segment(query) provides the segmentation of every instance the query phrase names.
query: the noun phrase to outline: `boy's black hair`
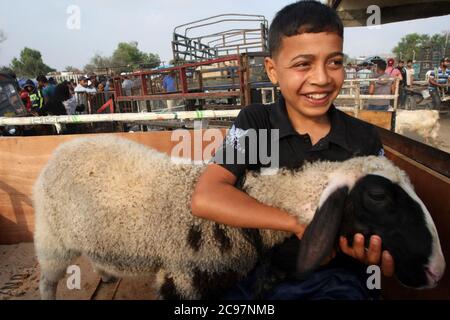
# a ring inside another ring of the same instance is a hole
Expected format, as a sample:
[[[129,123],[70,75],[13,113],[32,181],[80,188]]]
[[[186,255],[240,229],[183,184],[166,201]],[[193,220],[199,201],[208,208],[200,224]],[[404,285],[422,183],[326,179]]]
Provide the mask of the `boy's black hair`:
[[[380,60],[379,62],[378,60],[376,64],[378,69],[382,71],[385,71],[387,66],[387,64],[384,60]]]
[[[411,60],[407,60],[407,63],[412,63],[414,61]]]
[[[272,57],[276,55],[281,46],[282,38],[289,37],[305,33],[333,32],[343,38],[343,25],[341,20],[335,11],[331,8],[317,1],[310,0],[296,2],[285,7],[277,13],[270,26],[269,33],[269,52]]]

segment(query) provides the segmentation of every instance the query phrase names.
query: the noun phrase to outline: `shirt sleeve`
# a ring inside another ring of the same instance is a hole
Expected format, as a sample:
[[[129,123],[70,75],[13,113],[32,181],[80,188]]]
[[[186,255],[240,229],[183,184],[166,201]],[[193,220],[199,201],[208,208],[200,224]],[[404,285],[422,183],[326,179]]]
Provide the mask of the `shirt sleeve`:
[[[250,131],[256,129],[251,127],[248,115],[246,113],[245,109],[242,109],[229,130],[223,142],[222,146],[218,148],[211,162],[219,165],[231,172],[239,180],[244,175],[248,165],[248,155],[246,152],[246,141]]]
[[[371,128],[372,131],[371,136],[372,137],[370,146],[368,152],[369,155],[381,156],[385,156],[384,148],[377,130],[373,125]]]

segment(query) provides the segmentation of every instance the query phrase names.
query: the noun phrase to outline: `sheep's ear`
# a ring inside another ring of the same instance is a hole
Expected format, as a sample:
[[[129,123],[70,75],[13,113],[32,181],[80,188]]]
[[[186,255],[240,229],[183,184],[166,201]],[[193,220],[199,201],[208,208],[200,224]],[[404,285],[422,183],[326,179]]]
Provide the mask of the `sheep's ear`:
[[[349,188],[346,186],[340,186],[331,192],[327,190],[327,195],[321,195],[327,197],[321,203],[315,214],[313,219],[306,229],[304,234],[300,243],[299,253],[297,263],[297,279],[304,279],[322,263],[327,257],[331,255],[340,226],[343,214],[345,202]]]

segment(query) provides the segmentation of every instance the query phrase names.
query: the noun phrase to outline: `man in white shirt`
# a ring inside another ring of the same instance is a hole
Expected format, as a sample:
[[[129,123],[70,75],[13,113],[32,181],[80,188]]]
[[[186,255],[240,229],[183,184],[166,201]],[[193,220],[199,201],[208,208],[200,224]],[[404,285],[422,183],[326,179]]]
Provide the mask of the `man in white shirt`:
[[[350,62],[348,64],[347,62],[347,67],[345,69],[346,75],[346,79],[352,79],[356,78],[356,70],[352,65]]]
[[[415,72],[413,67],[412,64],[412,60],[408,60],[407,62],[406,71],[406,86],[409,87],[413,84],[414,76]]]
[[[95,88],[89,88],[88,85],[88,78],[86,77],[81,77],[79,80],[79,82],[76,88],[74,89],[75,93],[80,93],[85,92],[83,93],[88,93],[92,94],[97,92]]]
[[[87,95],[89,94],[93,94],[97,93],[96,89],[94,88],[89,88],[88,85],[88,78],[86,77],[81,77],[77,86],[74,90],[76,98],[77,104],[77,106],[83,106],[84,104],[84,108],[80,108],[80,110],[85,110],[85,109],[88,105],[88,99]]]
[[[373,73],[370,69],[369,63],[365,62],[362,65],[363,68],[357,72],[357,78],[361,79],[365,79],[372,78],[373,74]],[[361,80],[360,85],[361,94],[368,94],[370,82],[368,81],[362,81]]]

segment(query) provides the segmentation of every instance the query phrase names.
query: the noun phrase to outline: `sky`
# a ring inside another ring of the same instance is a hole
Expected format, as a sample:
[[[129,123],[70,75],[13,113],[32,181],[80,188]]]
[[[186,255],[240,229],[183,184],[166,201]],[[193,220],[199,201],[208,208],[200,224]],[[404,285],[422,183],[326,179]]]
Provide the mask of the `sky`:
[[[156,53],[166,62],[172,59],[171,43],[174,26],[219,14],[231,13],[264,15],[270,23],[276,12],[294,0],[220,0],[68,0],[46,0],[34,1],[0,0],[0,28],[8,37],[0,46],[0,66],[9,65],[13,57],[19,57],[21,50],[26,46],[40,51],[46,64],[61,71],[68,65],[81,68],[96,54],[110,56],[119,42],[138,41],[141,51]],[[432,34],[450,30],[450,15],[382,25],[380,29],[370,29],[363,27],[345,29],[344,52],[352,57],[389,53],[403,36],[412,32]],[[67,12],[73,5],[80,10],[79,29],[68,28],[67,23],[73,22],[73,11]],[[246,26],[242,23],[239,27]]]

